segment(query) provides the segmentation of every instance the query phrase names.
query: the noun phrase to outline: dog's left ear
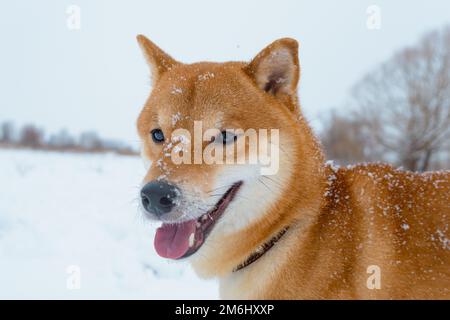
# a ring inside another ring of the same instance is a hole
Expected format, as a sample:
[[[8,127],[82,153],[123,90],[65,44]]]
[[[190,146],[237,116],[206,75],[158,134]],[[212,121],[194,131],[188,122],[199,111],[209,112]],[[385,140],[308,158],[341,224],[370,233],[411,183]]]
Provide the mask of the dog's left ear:
[[[290,38],[283,38],[274,42],[261,51],[245,68],[246,73],[253,78],[258,86],[263,90],[277,97],[282,98],[290,97],[296,99],[296,92],[299,79],[300,68],[298,58],[298,42]]]
[[[137,40],[141,48],[145,58],[151,69],[152,79],[153,84],[160,78],[162,74],[169,70],[177,64],[180,64],[178,62],[143,35],[138,35]]]

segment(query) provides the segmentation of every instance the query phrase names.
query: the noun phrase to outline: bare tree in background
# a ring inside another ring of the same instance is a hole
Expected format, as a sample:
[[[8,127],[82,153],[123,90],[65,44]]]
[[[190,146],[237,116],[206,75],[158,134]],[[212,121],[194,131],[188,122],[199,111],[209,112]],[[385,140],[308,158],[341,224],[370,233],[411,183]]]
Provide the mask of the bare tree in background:
[[[51,135],[48,144],[50,147],[62,149],[73,148],[77,145],[76,144],[75,140],[71,134],[65,129],[62,129],[56,134]]]
[[[36,126],[30,124],[23,127],[21,132],[20,139],[20,144],[27,147],[37,148],[40,147],[43,142],[43,135],[42,131],[35,127]]]
[[[96,132],[90,131],[88,132],[84,132],[80,135],[79,144],[82,148],[89,150],[100,150],[104,147],[102,141]]]
[[[392,156],[394,161],[410,170],[417,171],[423,171],[429,169],[431,158],[440,152],[448,151],[450,135],[450,26],[443,30],[433,32],[425,36],[417,46],[405,49],[394,56],[374,72],[369,74],[355,86],[352,94],[358,110],[353,118],[362,124],[362,130],[370,133],[368,143],[380,147],[386,157]]]
[[[364,132],[362,124],[355,119],[350,117],[341,115],[333,111],[328,118],[324,119],[324,129],[321,134],[321,140],[328,159],[333,159],[338,165],[344,165],[356,162],[371,161],[378,159],[374,156],[374,152],[368,144],[367,133]]]
[[[1,124],[1,142],[8,143],[12,142],[13,140],[14,129],[12,123],[10,122],[5,122]]]

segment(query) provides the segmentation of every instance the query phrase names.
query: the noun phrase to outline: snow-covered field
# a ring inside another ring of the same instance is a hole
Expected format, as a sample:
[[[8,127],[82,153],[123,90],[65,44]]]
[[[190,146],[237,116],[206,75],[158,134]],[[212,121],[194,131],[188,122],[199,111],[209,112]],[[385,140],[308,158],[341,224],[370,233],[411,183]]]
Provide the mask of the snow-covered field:
[[[218,297],[218,286],[216,282],[199,279],[186,263],[168,262],[156,255],[153,246],[154,226],[144,221],[137,209],[138,184],[143,176],[143,166],[139,158],[106,154],[91,155],[66,153],[51,153],[21,150],[0,150],[0,299],[17,298],[100,299],[104,298],[143,299],[195,299],[199,298],[214,299]],[[80,272],[80,289],[72,289],[76,279],[78,267]]]

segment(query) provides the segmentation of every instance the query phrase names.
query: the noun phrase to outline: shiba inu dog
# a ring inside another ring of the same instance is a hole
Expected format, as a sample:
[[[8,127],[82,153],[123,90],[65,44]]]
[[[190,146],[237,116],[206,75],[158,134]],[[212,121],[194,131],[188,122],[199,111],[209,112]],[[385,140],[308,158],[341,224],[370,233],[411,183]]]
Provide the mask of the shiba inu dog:
[[[420,174],[398,170],[383,164],[358,165],[340,168],[326,162],[320,145],[301,113],[297,93],[300,71],[297,41],[286,38],[277,40],[264,49],[249,63],[239,62],[182,64],[164,52],[144,36],[138,35],[138,42],[151,69],[153,87],[137,122],[138,133],[142,141],[142,156],[148,168],[141,191],[142,209],[149,218],[163,223],[155,234],[154,246],[159,255],[168,259],[187,259],[201,277],[219,277],[221,298],[246,299],[370,299],[450,298],[450,172],[441,172]],[[263,130],[277,130],[278,136],[267,136],[258,142],[258,146],[265,144],[278,147],[278,167],[272,174],[262,174],[260,162],[242,161],[256,154],[245,132]],[[226,147],[223,157],[231,152],[232,163],[218,161],[207,164],[198,154],[212,146],[215,152]],[[195,137],[196,126],[203,131],[214,130],[207,136]],[[237,154],[233,146],[243,141],[244,155]],[[187,161],[173,161],[175,154]],[[242,128],[241,134],[230,129]],[[195,147],[191,139],[198,139]]]

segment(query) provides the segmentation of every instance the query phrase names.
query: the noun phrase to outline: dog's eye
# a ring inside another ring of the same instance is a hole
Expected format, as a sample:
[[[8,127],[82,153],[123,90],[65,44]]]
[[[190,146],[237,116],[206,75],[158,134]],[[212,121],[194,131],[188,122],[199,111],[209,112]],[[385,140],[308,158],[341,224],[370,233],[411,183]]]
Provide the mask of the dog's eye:
[[[223,130],[217,140],[218,143],[223,143],[224,145],[227,144],[235,142],[237,140],[237,136],[233,133],[229,131]]]
[[[151,134],[152,138],[155,143],[160,143],[164,142],[164,135],[161,129],[153,129],[151,132]]]

